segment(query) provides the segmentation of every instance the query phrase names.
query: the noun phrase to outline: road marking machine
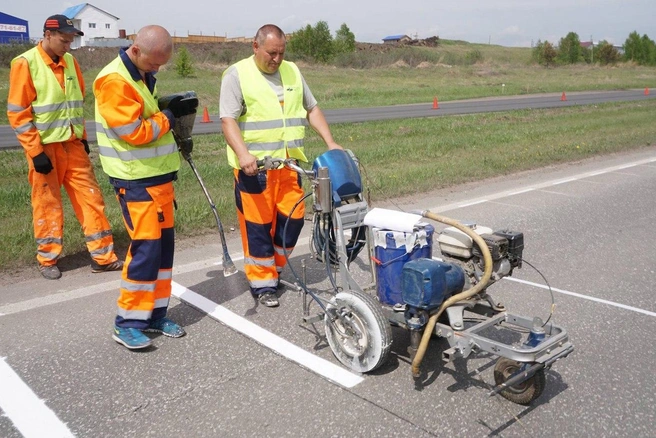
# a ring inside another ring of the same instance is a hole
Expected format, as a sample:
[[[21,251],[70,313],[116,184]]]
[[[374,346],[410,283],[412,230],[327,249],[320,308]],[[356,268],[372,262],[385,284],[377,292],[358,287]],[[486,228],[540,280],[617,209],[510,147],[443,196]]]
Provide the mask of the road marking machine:
[[[370,372],[385,364],[392,342],[392,326],[403,328],[409,333],[413,377],[420,378],[420,366],[431,338],[445,338],[450,347],[441,352],[445,362],[483,352],[499,357],[494,368],[495,385],[489,395],[499,394],[513,402],[526,405],[541,395],[546,385],[545,370],[572,352],[573,347],[564,329],[550,322],[511,313],[487,293],[489,287],[523,266],[524,235],[519,231],[500,230],[464,223],[427,211],[416,214],[369,207],[363,195],[359,165],[355,156],[349,150],[328,150],[315,160],[311,169],[302,169],[294,159],[273,159],[268,157],[257,163],[263,171],[285,166],[310,179],[312,189],[304,199],[312,196],[313,221],[310,245],[312,257],[324,264],[333,289],[324,291],[312,291],[306,286],[305,273],[299,276],[289,264],[296,282],[281,281],[287,286],[297,290],[303,295],[303,318],[306,323],[323,322],[328,343],[335,357],[345,366],[357,372]],[[371,285],[360,287],[348,267],[366,247],[373,281]],[[439,234],[426,219],[448,225]],[[310,315],[310,298],[319,305],[318,314]],[[442,257],[432,257],[432,241],[436,242]],[[499,332],[511,332],[515,336],[495,336]]]

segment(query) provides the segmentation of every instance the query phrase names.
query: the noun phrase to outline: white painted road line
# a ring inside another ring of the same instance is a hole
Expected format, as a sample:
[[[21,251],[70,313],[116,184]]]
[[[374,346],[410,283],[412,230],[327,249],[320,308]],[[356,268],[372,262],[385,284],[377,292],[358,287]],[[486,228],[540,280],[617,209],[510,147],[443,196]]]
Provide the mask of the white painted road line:
[[[0,407],[19,432],[26,438],[32,438],[55,437],[59,438],[74,437],[74,435],[64,423],[60,421],[51,409],[46,406],[44,401],[38,398],[6,362],[4,358],[0,358]]]
[[[634,307],[611,301],[581,294],[552,287],[551,290],[555,292],[587,300],[605,304],[616,307],[654,317],[656,317],[656,312],[654,312]],[[532,286],[548,290],[548,286],[541,284],[519,279],[510,277],[504,277],[504,280],[507,280]]]
[[[314,355],[282,338],[270,332],[208,299],[173,281],[172,286],[172,295],[204,312],[210,317],[243,334],[288,359],[297,363],[305,368],[330,380],[346,388],[351,388],[365,380],[361,376],[351,372],[333,363]]]

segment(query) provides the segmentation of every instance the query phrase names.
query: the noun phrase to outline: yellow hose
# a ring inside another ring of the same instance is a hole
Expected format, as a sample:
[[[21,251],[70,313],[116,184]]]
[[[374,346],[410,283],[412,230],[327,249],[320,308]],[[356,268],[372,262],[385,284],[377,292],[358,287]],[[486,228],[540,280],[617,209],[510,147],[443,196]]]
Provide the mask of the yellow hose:
[[[426,325],[418,348],[412,363],[412,373],[414,377],[419,377],[420,373],[419,369],[427,348],[434,327],[439,317],[445,309],[457,302],[471,297],[478,293],[487,285],[492,273],[492,258],[488,247],[484,240],[474,231],[470,228],[463,225],[457,221],[431,212],[427,210],[422,212],[422,216],[454,227],[471,237],[473,241],[477,243],[482,253],[484,262],[484,270],[483,277],[474,287],[455,295],[443,302],[438,311],[430,317]]]

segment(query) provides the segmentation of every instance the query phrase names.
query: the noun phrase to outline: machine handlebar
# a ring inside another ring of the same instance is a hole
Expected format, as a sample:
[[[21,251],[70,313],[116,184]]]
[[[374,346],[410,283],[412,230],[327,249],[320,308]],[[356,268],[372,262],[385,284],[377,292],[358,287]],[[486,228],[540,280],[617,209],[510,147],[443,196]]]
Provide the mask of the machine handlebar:
[[[315,171],[311,169],[307,170],[302,168],[297,164],[297,160],[292,158],[283,159],[279,158],[274,158],[267,156],[263,159],[257,160],[256,164],[260,171],[272,170],[280,168],[282,166],[295,171],[300,174],[306,175],[311,177],[315,177]]]

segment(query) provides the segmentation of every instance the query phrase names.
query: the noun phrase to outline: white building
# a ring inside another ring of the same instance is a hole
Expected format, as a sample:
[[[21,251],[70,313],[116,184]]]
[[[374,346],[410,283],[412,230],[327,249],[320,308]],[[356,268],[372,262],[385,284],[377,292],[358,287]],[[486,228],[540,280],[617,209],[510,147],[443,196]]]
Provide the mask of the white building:
[[[84,46],[113,45],[117,44],[103,44],[103,42],[111,42],[119,39],[119,33],[118,22],[119,18],[88,3],[83,3],[68,8],[61,13],[73,21],[74,26],[84,32],[84,36],[76,36],[71,48],[76,48]]]

